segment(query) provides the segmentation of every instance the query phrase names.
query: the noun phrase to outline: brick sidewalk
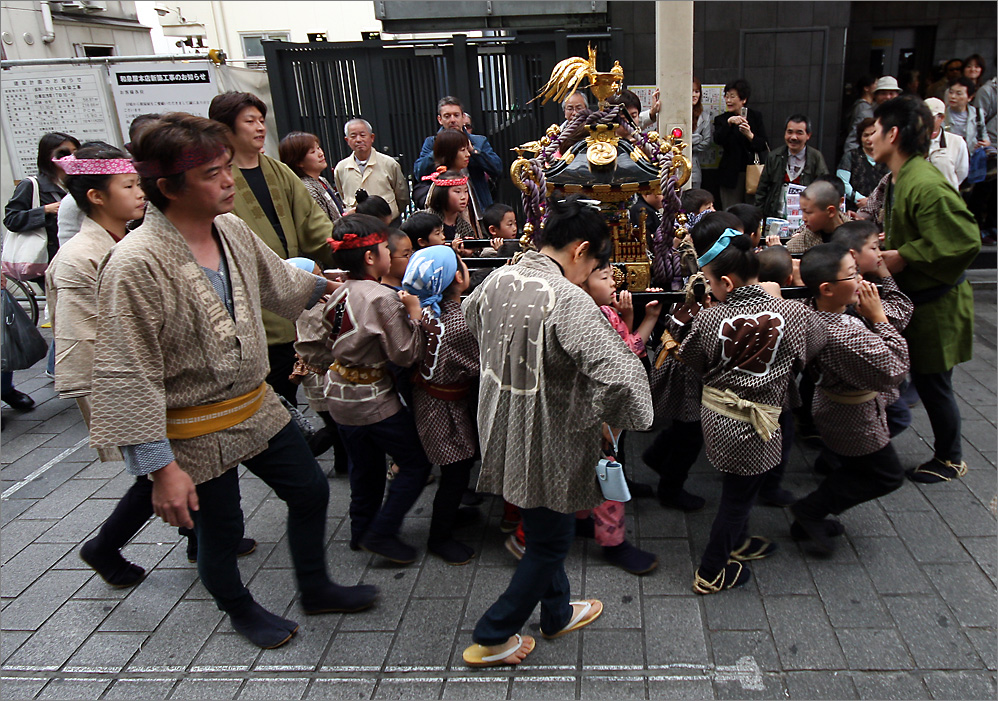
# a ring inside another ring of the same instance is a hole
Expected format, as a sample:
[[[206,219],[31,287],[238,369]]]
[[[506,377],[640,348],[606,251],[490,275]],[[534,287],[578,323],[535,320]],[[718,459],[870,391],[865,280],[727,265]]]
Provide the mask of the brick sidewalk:
[[[175,530],[151,520],[124,552],[151,574],[132,590],[112,590],[78,559],[78,548],[99,526],[132,480],[117,463],[102,465],[86,443],[86,432],[74,402],[57,399],[41,365],[17,374],[16,385],[39,402],[35,411],[19,415],[3,408],[0,601],[2,698],[75,699],[574,698],[994,698],[996,660],[996,366],[995,292],[976,292],[976,357],[953,374],[963,414],[964,450],[971,471],[963,480],[928,487],[908,482],[897,492],[844,514],[847,535],[832,558],[814,557],[789,538],[788,511],[761,507],[754,511],[752,531],[774,538],[780,553],[752,566],[754,578],[742,589],[702,598],[691,592],[692,572],[707,537],[719,489],[719,476],[702,457],[691,475],[690,490],[708,497],[708,508],[694,515],[662,510],[653,499],[629,503],[629,539],[659,555],[660,567],[648,577],[637,578],[605,564],[593,541],[577,541],[567,565],[574,594],[602,598],[607,610],[598,622],[576,635],[543,641],[520,669],[471,671],[460,660],[475,621],[507,584],[514,564],[498,529],[501,501],[486,499],[486,520],[462,533],[480,555],[465,567],[449,567],[430,555],[403,569],[347,547],[348,485],[343,477],[330,478],[328,563],[337,582],[378,584],[382,595],[376,608],[360,614],[305,617],[297,604],[284,533],[284,507],[260,481],[246,474],[241,482],[247,534],[260,542],[256,552],[239,561],[244,578],[261,603],[302,623],[297,638],[280,650],[260,651],[234,633],[205,592]],[[931,455],[924,438],[931,435],[924,410],[916,408],[912,428],[894,440],[903,463],[910,468]],[[797,445],[784,484],[800,496],[815,486],[814,448]],[[406,521],[403,537],[425,550],[432,485]],[[638,457],[650,436],[634,435],[628,454]],[[638,478],[650,482],[653,473],[637,463]],[[538,631],[536,612],[527,632]]]

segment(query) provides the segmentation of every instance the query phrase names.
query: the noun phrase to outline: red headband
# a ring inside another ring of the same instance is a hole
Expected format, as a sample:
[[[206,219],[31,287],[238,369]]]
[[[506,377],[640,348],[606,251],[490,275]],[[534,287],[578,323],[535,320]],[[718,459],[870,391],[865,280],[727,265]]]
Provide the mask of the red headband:
[[[339,241],[331,238],[327,240],[334,252],[344,250],[365,248],[381,244],[387,240],[387,232],[378,232],[364,236],[349,233],[344,236],[343,240]]]
[[[226,150],[226,145],[218,144],[216,149],[204,149],[196,147],[185,148],[176,159],[168,163],[156,160],[144,161],[135,161],[135,168],[140,176],[153,179],[172,176],[192,169],[215,160]]]
[[[442,187],[456,186],[465,184],[469,181],[467,176],[453,179],[443,179],[440,177],[445,171],[444,167],[440,166],[435,172],[422,177],[422,180],[431,180],[436,185]]]

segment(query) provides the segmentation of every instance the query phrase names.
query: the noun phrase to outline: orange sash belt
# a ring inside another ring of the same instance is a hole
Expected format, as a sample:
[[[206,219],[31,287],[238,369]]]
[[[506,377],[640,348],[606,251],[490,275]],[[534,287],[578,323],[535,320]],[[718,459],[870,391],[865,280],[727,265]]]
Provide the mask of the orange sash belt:
[[[188,439],[220,431],[236,425],[253,416],[261,407],[267,391],[268,385],[264,382],[257,388],[247,393],[231,399],[204,405],[166,410],[166,427],[167,437],[171,439]]]

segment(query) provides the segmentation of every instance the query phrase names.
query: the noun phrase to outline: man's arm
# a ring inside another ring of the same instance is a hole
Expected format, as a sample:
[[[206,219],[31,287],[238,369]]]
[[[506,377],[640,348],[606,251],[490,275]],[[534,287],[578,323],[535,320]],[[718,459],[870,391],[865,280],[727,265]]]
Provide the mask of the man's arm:
[[[502,170],[502,162],[498,155],[496,154],[486,138],[483,137],[475,153],[471,154],[471,163],[493,177],[500,177]]]
[[[419,178],[430,173],[434,169],[433,147],[436,136],[430,136],[425,139],[418,157],[414,165],[414,177]]]
[[[772,151],[766,160],[764,169],[759,181],[755,197],[755,206],[763,210],[764,217],[774,216],[767,207],[768,199],[770,195],[770,191],[776,186],[776,179],[783,173],[780,167],[780,157]]]
[[[409,184],[401,169],[400,165],[392,158],[389,165],[391,185],[394,192],[399,216],[405,210],[410,201],[410,197]]]

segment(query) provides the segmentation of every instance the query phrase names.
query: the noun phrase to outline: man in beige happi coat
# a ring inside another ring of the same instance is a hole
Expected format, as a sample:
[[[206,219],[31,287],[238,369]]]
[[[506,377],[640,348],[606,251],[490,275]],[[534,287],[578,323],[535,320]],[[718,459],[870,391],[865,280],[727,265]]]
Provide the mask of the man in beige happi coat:
[[[328,484],[303,437],[265,379],[269,367],[261,307],[292,320],[332,288],[331,283],[282,262],[232,211],[234,186],[225,126],[203,118],[175,112],[149,124],[133,142],[132,150],[148,204],[145,222],[115,247],[100,268],[98,280],[98,326],[94,357],[91,439],[95,447],[119,446],[130,473],[152,478],[154,512],[173,526],[193,527],[199,540],[198,569],[203,583],[238,632],[263,649],[287,643],[299,626],[257,605],[239,577],[235,554],[244,530],[236,466],[241,462],[288,503],[288,542],[305,613],[348,612],[370,607],[378,591],[370,585],[343,587],[330,581],[323,558]]]

